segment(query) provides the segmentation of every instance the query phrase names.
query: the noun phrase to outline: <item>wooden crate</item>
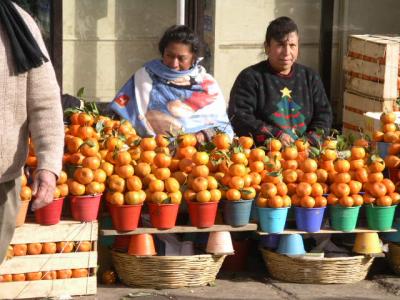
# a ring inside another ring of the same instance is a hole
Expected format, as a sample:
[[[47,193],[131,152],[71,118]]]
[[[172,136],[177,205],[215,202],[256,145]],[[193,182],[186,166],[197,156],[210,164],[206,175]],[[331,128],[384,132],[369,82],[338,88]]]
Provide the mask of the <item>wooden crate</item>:
[[[343,67],[345,71],[345,89],[358,92],[368,96],[383,99],[388,99],[392,100],[398,98],[398,88],[400,41],[400,36],[371,35],[350,35],[348,42],[348,50],[343,62]]]
[[[94,245],[92,251],[88,252],[63,253],[19,256],[14,257],[4,262],[0,266],[0,274],[15,274],[32,272],[68,269],[86,268],[91,270],[92,276],[81,278],[12,282],[6,282],[0,283],[0,299],[17,299],[43,297],[58,297],[68,295],[87,295],[96,294],[97,288],[96,270],[97,264],[97,250],[98,226],[97,222],[83,223],[72,221],[62,221],[58,224],[50,226],[43,226],[29,223],[17,228],[10,244],[42,243],[47,242],[72,241],[92,241]]]
[[[367,112],[398,111],[397,103],[393,100],[385,100],[378,98],[367,97],[361,94],[353,92],[346,90],[343,96],[343,132],[349,133],[364,132],[365,127],[364,114]]]

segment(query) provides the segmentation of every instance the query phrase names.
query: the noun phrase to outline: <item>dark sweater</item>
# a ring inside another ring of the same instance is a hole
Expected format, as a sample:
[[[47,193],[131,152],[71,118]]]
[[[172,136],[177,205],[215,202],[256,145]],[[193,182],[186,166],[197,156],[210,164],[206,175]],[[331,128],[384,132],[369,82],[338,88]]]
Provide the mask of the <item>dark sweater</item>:
[[[272,68],[266,60],[242,70],[237,78],[231,91],[228,112],[235,133],[239,136],[253,136],[258,143],[268,138],[268,132],[275,136],[279,136],[283,132],[289,134],[295,139],[300,135],[313,133],[316,129],[323,129],[325,133],[329,133],[332,121],[332,113],[330,104],[319,76],[311,69],[299,64],[294,64],[290,74],[286,76],[278,75]]]

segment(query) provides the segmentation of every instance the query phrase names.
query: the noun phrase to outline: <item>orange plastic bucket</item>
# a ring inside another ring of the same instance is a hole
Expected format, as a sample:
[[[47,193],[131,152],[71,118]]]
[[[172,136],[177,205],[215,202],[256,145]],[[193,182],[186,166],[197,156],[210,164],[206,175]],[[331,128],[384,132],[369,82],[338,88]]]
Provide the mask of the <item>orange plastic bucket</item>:
[[[173,228],[175,225],[178,213],[179,208],[179,204],[158,204],[149,202],[148,205],[149,209],[150,219],[152,226],[159,229],[166,229]]]
[[[142,206],[142,204],[134,205],[123,205],[119,206],[110,204],[109,207],[110,209],[113,226],[117,231],[129,231],[137,229],[139,223]]]
[[[142,256],[150,256],[158,254],[156,252],[153,238],[151,234],[137,234],[131,236],[129,244],[128,253],[129,255]]]
[[[78,221],[85,222],[89,222],[97,220],[98,213],[102,194],[96,194],[98,195],[70,196],[71,211],[73,219]]]
[[[200,228],[205,228],[213,226],[215,223],[216,215],[218,206],[218,202],[207,202],[203,203],[199,202],[188,201],[188,207],[190,219],[192,226]]]
[[[64,197],[56,199],[55,199],[48,205],[39,209],[35,210],[35,217],[36,223],[40,224],[41,225],[53,225],[59,223],[61,216],[64,199]]]

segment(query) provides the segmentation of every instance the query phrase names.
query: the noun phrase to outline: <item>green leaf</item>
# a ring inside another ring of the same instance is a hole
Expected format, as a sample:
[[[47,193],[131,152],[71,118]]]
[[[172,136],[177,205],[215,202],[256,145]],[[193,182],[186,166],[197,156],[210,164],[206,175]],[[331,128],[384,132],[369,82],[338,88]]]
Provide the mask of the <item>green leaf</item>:
[[[82,87],[77,91],[77,96],[78,98],[82,98],[84,94],[85,89],[86,88]]]

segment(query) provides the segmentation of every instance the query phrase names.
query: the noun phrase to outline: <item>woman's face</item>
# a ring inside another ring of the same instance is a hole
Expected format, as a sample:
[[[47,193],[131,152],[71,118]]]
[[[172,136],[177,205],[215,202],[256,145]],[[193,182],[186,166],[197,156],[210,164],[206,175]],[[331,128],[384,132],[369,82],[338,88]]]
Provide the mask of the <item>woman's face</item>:
[[[281,41],[277,41],[271,38],[270,44],[265,46],[266,54],[268,55],[268,59],[271,65],[275,70],[281,74],[285,75],[289,74],[293,65],[297,59],[299,50],[298,47],[298,35],[296,32],[292,32],[285,36],[285,38]]]
[[[164,50],[162,58],[163,63],[172,69],[179,71],[188,70],[193,65],[195,57],[193,52],[191,50],[191,46],[189,45],[178,42],[170,42]]]

